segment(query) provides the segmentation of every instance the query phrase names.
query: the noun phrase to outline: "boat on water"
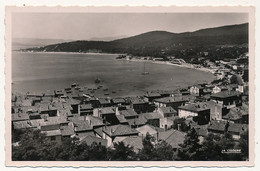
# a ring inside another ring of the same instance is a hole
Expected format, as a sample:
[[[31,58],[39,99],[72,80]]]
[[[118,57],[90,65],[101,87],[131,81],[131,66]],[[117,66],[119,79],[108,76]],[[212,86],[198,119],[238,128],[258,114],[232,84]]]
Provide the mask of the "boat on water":
[[[97,84],[101,82],[100,77],[99,79],[98,74],[96,79],[95,80],[96,85]]]
[[[145,61],[144,64],[144,69],[142,73],[142,75],[149,75],[149,71],[148,73],[145,69]]]

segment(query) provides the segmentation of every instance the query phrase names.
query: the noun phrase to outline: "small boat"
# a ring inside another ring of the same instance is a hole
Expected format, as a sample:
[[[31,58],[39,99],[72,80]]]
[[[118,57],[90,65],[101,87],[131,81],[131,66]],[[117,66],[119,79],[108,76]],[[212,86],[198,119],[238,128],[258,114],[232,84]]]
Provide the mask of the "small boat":
[[[103,94],[108,96],[110,94],[108,93]]]
[[[108,88],[106,88],[102,90],[107,91],[108,91]]]
[[[116,93],[116,91],[112,91],[112,93]]]
[[[142,74],[143,75],[148,75],[150,73],[146,71],[145,70],[145,61],[144,64],[144,70]]]
[[[96,79],[95,80],[96,85],[97,84],[101,82],[100,77],[99,79],[98,74]]]

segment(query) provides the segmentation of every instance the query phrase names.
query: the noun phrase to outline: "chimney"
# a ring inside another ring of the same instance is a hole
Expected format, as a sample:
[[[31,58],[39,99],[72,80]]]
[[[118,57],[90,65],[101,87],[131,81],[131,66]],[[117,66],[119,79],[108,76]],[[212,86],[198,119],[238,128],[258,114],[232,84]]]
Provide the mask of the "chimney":
[[[178,130],[181,131],[181,124],[178,124]]]

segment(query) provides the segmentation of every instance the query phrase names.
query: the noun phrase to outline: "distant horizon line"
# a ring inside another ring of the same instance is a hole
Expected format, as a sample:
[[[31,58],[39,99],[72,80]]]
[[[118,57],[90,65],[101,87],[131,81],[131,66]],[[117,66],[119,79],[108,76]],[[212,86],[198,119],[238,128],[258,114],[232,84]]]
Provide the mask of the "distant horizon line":
[[[138,34],[130,35],[124,35],[126,36],[121,35],[115,36],[111,36],[111,38],[115,37],[115,39],[107,40],[101,40],[102,38],[105,39],[109,38],[109,36],[107,37],[95,37],[88,39],[71,39],[53,38],[41,38],[23,37],[13,37],[12,40],[17,39],[28,39],[45,40],[55,40],[72,41],[81,41],[79,40],[88,41],[113,41],[118,39],[122,39],[136,36],[151,32],[166,32],[175,34],[190,33],[195,32],[206,29],[211,29],[223,27],[232,26],[240,25],[249,24],[249,22],[242,22],[244,23],[237,24],[223,25],[214,27],[210,27],[198,29],[193,31],[175,32],[173,32],[165,30],[154,30],[143,32]],[[94,39],[101,39],[99,40],[92,40]],[[120,37],[122,38],[119,38]]]

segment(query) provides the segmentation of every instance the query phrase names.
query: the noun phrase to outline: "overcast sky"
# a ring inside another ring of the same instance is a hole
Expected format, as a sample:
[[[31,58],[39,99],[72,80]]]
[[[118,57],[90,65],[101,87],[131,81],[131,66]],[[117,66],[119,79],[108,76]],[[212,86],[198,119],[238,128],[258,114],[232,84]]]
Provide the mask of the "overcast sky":
[[[248,15],[244,13],[152,13],[148,14],[136,13],[120,13],[122,14],[104,13],[14,13],[12,16],[12,38],[31,38],[56,39],[89,40],[95,38],[120,37],[122,36],[126,37],[140,34],[148,31],[161,30],[177,33],[189,31],[193,31],[201,29],[226,25],[239,24],[248,22]]]

